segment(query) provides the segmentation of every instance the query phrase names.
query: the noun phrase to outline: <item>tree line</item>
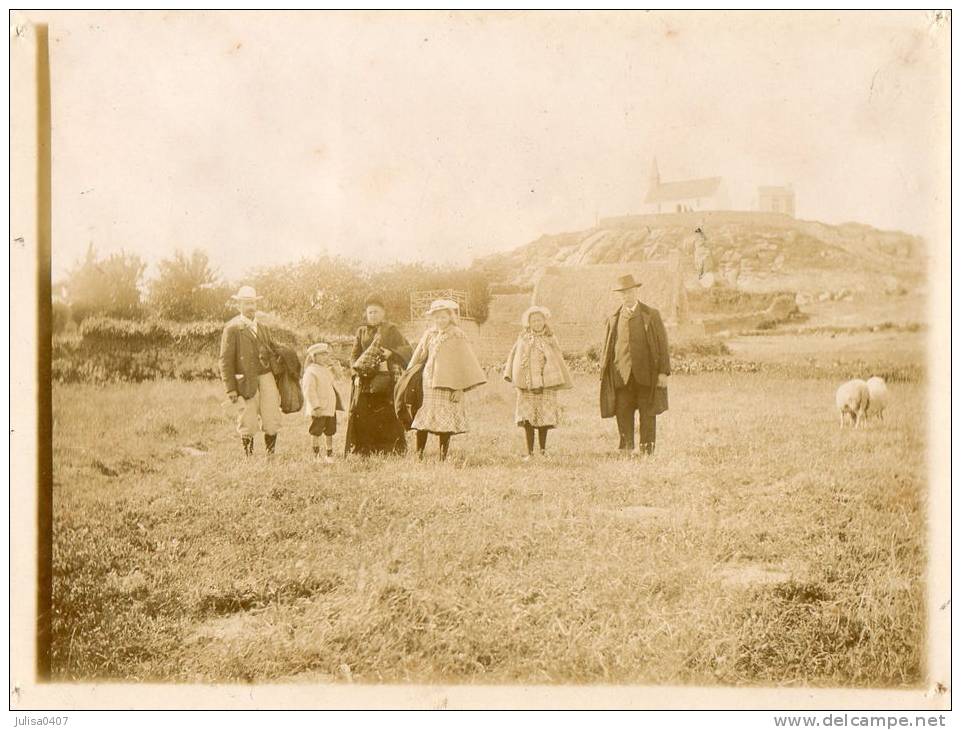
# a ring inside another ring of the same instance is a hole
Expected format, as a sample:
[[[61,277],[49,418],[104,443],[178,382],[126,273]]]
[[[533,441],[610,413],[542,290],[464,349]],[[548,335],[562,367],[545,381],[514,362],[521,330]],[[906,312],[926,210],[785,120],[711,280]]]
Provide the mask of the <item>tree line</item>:
[[[380,294],[387,306],[389,317],[398,322],[410,319],[410,295],[413,291],[448,288],[466,291],[471,316],[480,323],[487,319],[491,290],[488,271],[482,267],[445,268],[418,263],[394,265],[370,269],[346,258],[323,256],[255,269],[238,281],[228,281],[221,277],[203,250],[177,251],[172,257],[159,261],[156,275],[146,279],[147,264],[138,255],[123,252],[100,256],[92,245],[54,288],[54,332],[61,332],[71,321],[78,324],[93,316],[132,320],[156,318],[177,322],[224,320],[235,314],[229,299],[241,284],[253,285],[265,297],[264,308],[298,327],[318,327],[329,332],[349,332],[361,319],[364,299],[371,293]]]

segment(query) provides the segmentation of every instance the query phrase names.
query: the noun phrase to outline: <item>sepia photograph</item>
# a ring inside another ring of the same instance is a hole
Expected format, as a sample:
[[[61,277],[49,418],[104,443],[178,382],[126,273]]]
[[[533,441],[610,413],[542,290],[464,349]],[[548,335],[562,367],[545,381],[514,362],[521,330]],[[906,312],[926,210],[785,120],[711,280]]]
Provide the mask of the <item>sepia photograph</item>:
[[[11,580],[12,586],[11,708],[204,707],[636,708],[890,708],[932,713],[950,707],[950,11],[20,11],[10,12],[11,256]]]

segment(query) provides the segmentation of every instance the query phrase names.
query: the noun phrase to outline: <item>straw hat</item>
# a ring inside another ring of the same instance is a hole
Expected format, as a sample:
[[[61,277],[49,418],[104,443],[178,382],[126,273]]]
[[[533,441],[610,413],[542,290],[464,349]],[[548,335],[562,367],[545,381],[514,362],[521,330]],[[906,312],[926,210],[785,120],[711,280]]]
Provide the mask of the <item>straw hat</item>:
[[[623,291],[635,288],[640,287],[642,283],[636,282],[632,274],[629,274],[618,277],[616,285],[613,290],[616,291]]]
[[[234,301],[255,301],[263,299],[263,297],[257,295],[257,294],[253,286],[241,286],[236,294],[233,295],[229,298]]]
[[[449,310],[456,314],[459,312],[459,306],[455,301],[447,299],[440,299],[432,302],[429,309],[427,311],[425,316],[429,316],[438,311]]]
[[[332,352],[330,345],[326,342],[322,342],[311,345],[306,352],[307,359],[311,357],[315,354],[331,354]]]
[[[526,328],[530,326],[530,318],[532,314],[539,313],[548,321],[551,317],[551,313],[546,307],[535,305],[530,307],[522,314],[521,321],[521,325]]]

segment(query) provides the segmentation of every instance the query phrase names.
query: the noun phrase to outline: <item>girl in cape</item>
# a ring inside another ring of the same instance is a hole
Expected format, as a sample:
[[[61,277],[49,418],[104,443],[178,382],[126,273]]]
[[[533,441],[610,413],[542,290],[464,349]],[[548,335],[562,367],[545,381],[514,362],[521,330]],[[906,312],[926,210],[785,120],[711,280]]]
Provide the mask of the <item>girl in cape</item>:
[[[429,433],[438,434],[440,459],[446,461],[451,435],[468,432],[469,426],[464,393],[485,383],[486,378],[466,335],[456,322],[458,307],[456,302],[449,300],[435,300],[426,314],[432,325],[427,329],[411,357],[410,369],[422,366],[423,401],[410,426],[416,431],[417,460],[422,460]]]
[[[558,343],[549,326],[550,311],[543,307],[532,306],[521,316],[523,329],[508,357],[503,374],[504,379],[512,383],[517,391],[515,414],[516,425],[524,429],[527,454],[523,460],[529,460],[534,452],[534,438],[536,430],[541,455],[546,455],[547,432],[559,424],[558,390],[572,388],[572,379]]]

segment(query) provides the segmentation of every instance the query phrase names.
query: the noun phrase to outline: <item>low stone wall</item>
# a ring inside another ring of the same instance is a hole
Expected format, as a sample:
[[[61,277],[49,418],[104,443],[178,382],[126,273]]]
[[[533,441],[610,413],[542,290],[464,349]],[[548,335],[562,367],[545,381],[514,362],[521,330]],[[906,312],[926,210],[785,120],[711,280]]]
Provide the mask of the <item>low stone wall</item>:
[[[461,326],[471,343],[481,363],[486,366],[504,364],[521,330],[518,314],[516,322],[489,321],[479,325],[475,320],[461,319]],[[606,322],[602,320],[595,323],[552,322],[552,327],[564,352],[581,353],[591,348],[602,349]],[[670,340],[700,337],[706,330],[701,322],[676,323],[668,321],[665,325]],[[398,324],[403,335],[415,346],[428,326],[426,319]]]
[[[602,322],[595,324],[559,323],[554,322],[552,326],[563,351],[569,353],[582,353],[593,348],[599,353],[603,346],[606,324]],[[699,322],[671,323],[667,322],[665,326],[669,341],[697,338],[705,334],[704,324]]]

